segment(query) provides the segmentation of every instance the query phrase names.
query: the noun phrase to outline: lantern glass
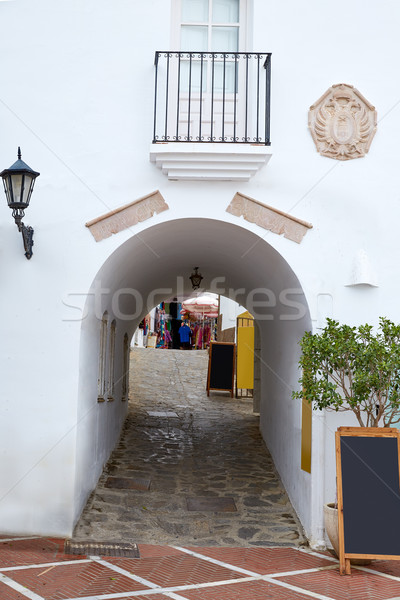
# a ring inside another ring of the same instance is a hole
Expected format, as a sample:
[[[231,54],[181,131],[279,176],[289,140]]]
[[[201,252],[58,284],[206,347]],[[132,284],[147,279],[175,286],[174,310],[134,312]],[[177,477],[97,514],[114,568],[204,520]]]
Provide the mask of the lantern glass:
[[[9,188],[9,192],[6,191],[9,206],[13,208],[25,208],[29,205],[31,188],[32,187],[33,179],[31,175],[22,173],[17,173],[10,175],[7,179]]]
[[[8,176],[4,177],[3,178],[3,183],[8,205],[12,202],[11,189],[11,184],[10,177]]]
[[[21,201],[25,206],[26,207],[29,205],[31,193],[34,184],[35,178],[30,175],[31,174],[25,174],[24,176],[23,189],[21,197]]]
[[[14,204],[17,203],[19,204],[21,201],[21,192],[23,184],[23,175],[21,174],[14,174],[16,175],[11,175],[10,180],[11,178],[12,194],[12,201]]]

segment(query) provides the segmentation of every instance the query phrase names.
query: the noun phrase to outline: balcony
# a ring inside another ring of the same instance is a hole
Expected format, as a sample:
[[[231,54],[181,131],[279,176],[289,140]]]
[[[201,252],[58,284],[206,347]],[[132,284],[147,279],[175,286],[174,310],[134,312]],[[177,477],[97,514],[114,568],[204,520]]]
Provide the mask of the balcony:
[[[165,51],[156,51],[155,56],[155,81],[153,138],[150,158],[172,179],[247,180],[270,159],[270,107],[271,53],[224,53]]]

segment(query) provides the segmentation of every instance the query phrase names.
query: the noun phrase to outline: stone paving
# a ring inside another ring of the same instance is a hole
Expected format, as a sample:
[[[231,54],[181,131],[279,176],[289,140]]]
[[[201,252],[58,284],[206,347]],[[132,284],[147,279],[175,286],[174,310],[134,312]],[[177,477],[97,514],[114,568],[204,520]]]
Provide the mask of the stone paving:
[[[135,348],[131,354],[131,364],[129,412],[121,438],[107,465],[95,491],[90,498],[74,533],[74,539],[135,542],[145,544],[166,544],[200,546],[301,546],[307,543],[296,515],[291,505],[258,429],[259,417],[252,413],[252,399],[231,399],[229,393],[211,392],[207,398],[206,383],[208,355],[206,351],[159,350]]]

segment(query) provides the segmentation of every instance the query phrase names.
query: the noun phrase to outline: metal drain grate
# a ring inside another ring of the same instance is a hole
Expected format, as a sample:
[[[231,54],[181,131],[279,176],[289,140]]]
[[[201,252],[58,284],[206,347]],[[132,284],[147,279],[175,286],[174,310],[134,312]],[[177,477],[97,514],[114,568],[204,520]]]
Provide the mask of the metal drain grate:
[[[83,541],[65,540],[64,549],[65,554],[78,555],[112,556],[117,557],[140,558],[139,550],[137,544],[117,542],[91,542]]]

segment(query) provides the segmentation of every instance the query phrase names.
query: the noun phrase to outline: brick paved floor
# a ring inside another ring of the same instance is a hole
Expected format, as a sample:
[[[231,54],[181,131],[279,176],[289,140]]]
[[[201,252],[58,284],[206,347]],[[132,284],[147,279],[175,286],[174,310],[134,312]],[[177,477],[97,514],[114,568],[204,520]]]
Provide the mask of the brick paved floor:
[[[369,567],[353,567],[351,576],[339,576],[337,560],[326,554],[313,552],[300,548],[216,548],[158,546],[139,544],[140,559],[64,555],[64,540],[37,538],[0,538],[0,600],[165,600],[169,599],[182,600],[305,600],[313,598],[319,600],[398,600],[400,596],[400,561],[373,561]]]

